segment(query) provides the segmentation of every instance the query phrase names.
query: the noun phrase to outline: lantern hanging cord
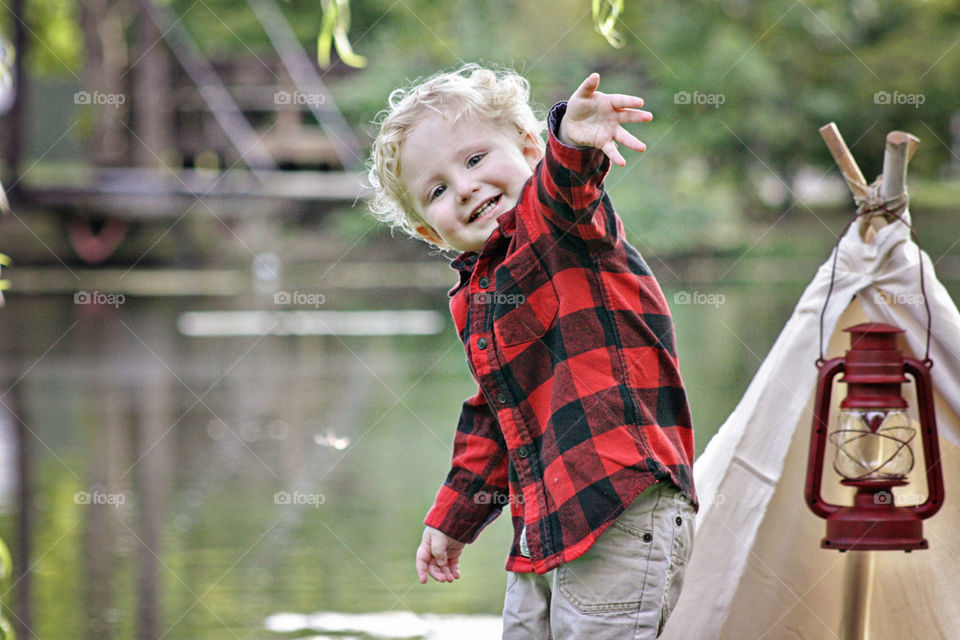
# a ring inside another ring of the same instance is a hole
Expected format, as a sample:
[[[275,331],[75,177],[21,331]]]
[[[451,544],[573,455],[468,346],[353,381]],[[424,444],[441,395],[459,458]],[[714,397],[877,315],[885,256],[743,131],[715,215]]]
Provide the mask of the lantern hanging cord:
[[[840,243],[853,223],[864,218],[864,222],[874,215],[883,215],[897,220],[908,228],[918,250],[919,276],[921,295],[927,316],[927,332],[923,362],[928,369],[933,365],[929,357],[932,328],[932,315],[926,293],[922,250],[915,229],[901,216],[907,209],[908,199],[906,192],[891,200],[884,200],[881,194],[882,175],[868,189],[867,196],[855,199],[858,206],[855,216],[844,226],[835,245],[829,289],[819,317],[819,358],[816,365],[820,366],[824,362],[823,331],[824,317],[834,286]]]

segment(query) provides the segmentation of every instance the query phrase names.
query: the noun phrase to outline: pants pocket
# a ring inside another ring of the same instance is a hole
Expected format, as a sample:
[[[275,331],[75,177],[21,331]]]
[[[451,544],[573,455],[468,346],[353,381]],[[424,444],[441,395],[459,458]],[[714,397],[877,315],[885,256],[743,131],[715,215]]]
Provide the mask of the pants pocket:
[[[667,572],[664,591],[663,605],[661,611],[660,630],[665,625],[680,597],[684,576],[693,548],[693,541],[695,534],[695,511],[687,504],[677,511],[676,521],[678,529],[676,533],[671,554],[670,566]]]
[[[590,614],[639,610],[643,599],[645,581],[654,548],[652,530],[641,531],[621,526],[615,521],[583,556],[558,567],[558,587],[561,594],[568,601],[582,614]]]
[[[588,551],[578,558],[557,568],[557,590],[580,614],[594,614],[618,612],[638,612],[652,593],[658,595],[663,581],[656,576],[664,570],[672,542],[673,531],[658,523],[669,503],[663,499],[664,485],[658,484],[648,488],[613,522]],[[655,603],[651,601],[646,603],[647,610]],[[659,610],[660,601],[658,597],[655,604]]]

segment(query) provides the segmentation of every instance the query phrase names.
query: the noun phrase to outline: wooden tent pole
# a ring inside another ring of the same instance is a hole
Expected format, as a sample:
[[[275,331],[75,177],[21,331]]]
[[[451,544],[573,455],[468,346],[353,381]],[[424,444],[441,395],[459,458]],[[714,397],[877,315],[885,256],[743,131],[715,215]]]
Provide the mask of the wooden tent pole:
[[[887,134],[883,165],[883,196],[887,201],[899,196],[904,193],[906,184],[907,164],[921,141],[917,138],[907,133],[899,131],[893,131]]]
[[[897,198],[905,192],[906,184],[907,166],[911,157],[915,152],[920,140],[911,134],[899,131],[892,131],[887,134],[884,154],[883,169],[882,196],[887,201]],[[876,215],[871,217],[870,224],[874,230],[878,230],[891,222],[886,215]]]
[[[919,138],[901,131],[893,131],[887,134],[884,154],[882,192],[883,199],[888,201],[897,198],[905,192],[907,166],[920,142]],[[831,122],[819,130],[855,199],[864,199],[868,192],[868,187],[863,175],[843,139],[835,123]],[[871,241],[876,231],[887,225],[889,221],[885,215],[872,215],[868,221],[872,231],[868,228],[864,240]]]
[[[846,563],[843,596],[843,616],[841,622],[841,640],[869,640],[870,636],[869,622],[872,599],[872,590],[874,579],[874,569],[875,553],[868,551],[848,552],[849,558]]]
[[[852,193],[858,198],[864,198],[867,194],[867,184],[861,171],[844,141],[835,123],[832,122],[823,126],[819,130]]]

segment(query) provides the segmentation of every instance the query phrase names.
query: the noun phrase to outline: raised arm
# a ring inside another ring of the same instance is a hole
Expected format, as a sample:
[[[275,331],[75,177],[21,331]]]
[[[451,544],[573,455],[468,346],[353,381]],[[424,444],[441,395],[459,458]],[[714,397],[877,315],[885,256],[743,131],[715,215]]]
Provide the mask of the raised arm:
[[[646,145],[625,130],[624,124],[652,120],[651,114],[638,108],[644,102],[638,97],[620,94],[607,94],[597,91],[600,76],[594,72],[579,86],[568,102],[555,105],[548,118],[549,136],[544,162],[539,163],[537,171],[537,196],[540,214],[551,223],[551,232],[580,237],[600,252],[620,241],[622,225],[604,191],[603,182],[612,162],[624,165],[625,161],[618,148],[620,144],[637,151],[644,151]]]

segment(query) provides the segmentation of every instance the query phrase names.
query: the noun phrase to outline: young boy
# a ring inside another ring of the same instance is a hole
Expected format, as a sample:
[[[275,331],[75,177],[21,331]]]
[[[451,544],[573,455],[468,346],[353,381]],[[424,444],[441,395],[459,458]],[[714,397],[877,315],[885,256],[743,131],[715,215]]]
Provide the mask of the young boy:
[[[461,278],[449,294],[452,314],[479,392],[464,402],[455,439],[452,467],[429,513],[415,562],[420,581],[458,579],[461,550],[509,503],[514,529],[504,610],[504,639],[656,638],[676,601],[692,545],[695,501],[691,470],[694,447],[689,411],[677,364],[671,317],[659,285],[638,252],[626,240],[623,226],[602,187],[610,162],[625,166],[618,144],[642,153],[646,146],[621,125],[651,120],[639,97],[599,93],[599,74],[590,74],[569,99],[550,110],[546,147],[541,138],[543,128],[530,107],[527,81],[510,71],[494,71],[471,64],[391,94],[373,150],[370,179],[376,193],[371,208],[379,218],[440,248],[462,252],[452,263]]]

